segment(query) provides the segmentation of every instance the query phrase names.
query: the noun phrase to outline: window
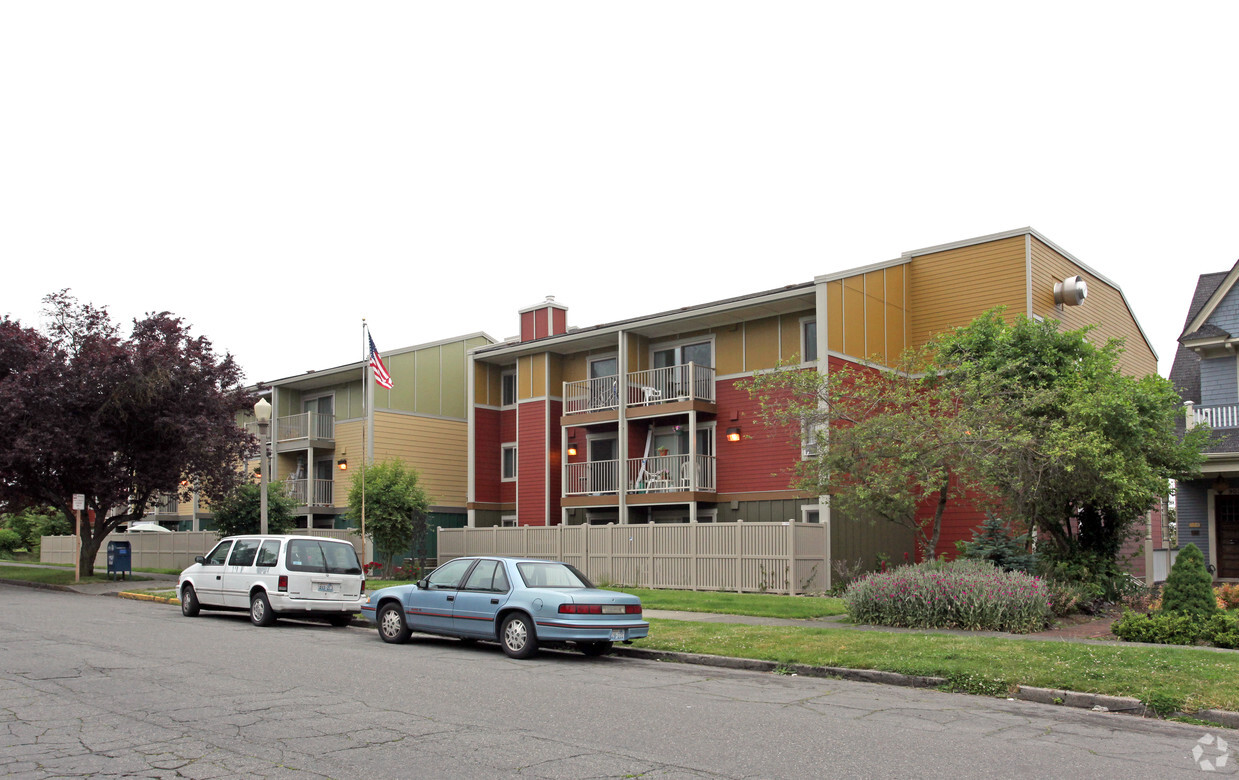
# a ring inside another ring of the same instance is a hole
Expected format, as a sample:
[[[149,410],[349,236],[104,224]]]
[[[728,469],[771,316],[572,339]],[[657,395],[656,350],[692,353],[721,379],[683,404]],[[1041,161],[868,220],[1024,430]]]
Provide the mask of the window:
[[[516,387],[516,374],[514,370],[510,370],[502,373],[501,378],[501,404],[504,406],[514,405],[517,400]]]
[[[255,540],[244,539],[236,542],[232,553],[227,565],[243,567],[252,565],[261,541]]]
[[[223,565],[232,546],[232,541],[228,541],[219,543],[204,560],[204,565]]]
[[[456,590],[470,567],[474,564],[474,559],[457,559],[446,564],[435,570],[428,578],[430,589],[449,590]]]
[[[278,558],[280,542],[273,540],[264,541],[258,553],[256,566],[261,567],[270,567],[278,564]]]
[[[517,564],[518,570],[527,588],[593,588],[592,583],[579,571],[568,564],[548,562],[526,562]]]
[[[802,362],[810,362],[818,360],[817,328],[815,319],[802,320],[801,331],[802,347],[801,352],[802,358]]]
[[[515,481],[517,474],[517,445],[513,443],[502,445],[501,468],[501,479],[504,481]]]
[[[517,517],[514,515],[510,515],[501,517],[501,527],[517,527]]]
[[[503,565],[498,561],[490,560],[481,560],[469,575],[463,587],[464,590],[491,592],[506,592],[508,588],[508,583]]]
[[[802,426],[802,458],[805,459],[815,457],[819,454],[819,433],[821,429],[819,425],[811,423],[804,423]]]
[[[712,352],[712,341],[704,341],[658,347],[653,350],[653,367],[657,369],[678,365],[686,365],[691,362],[698,366],[713,367]]]
[[[289,570],[304,572],[346,574],[361,574],[361,568],[355,550],[350,543],[295,539],[288,543],[286,566]]]

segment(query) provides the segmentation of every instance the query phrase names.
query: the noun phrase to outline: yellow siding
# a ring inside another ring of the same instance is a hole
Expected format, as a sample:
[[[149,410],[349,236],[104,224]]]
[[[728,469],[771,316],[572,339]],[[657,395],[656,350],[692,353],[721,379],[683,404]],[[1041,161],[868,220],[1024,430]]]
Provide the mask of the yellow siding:
[[[864,274],[865,293],[866,347],[865,357],[876,356],[881,364],[890,364],[886,352],[886,310],[885,270],[880,270]]]
[[[777,317],[768,317],[760,319],[747,321],[744,326],[745,342],[745,371],[754,371],[775,368],[779,358],[779,322]]]
[[[416,468],[433,504],[463,507],[466,499],[467,481],[467,429],[466,422],[378,412],[375,416],[374,428],[375,434],[374,462],[399,459]]]
[[[844,352],[843,329],[843,285],[841,281],[835,281],[827,283],[828,347],[830,351],[839,352]]]
[[[736,374],[744,371],[743,351],[744,347],[744,325],[736,325],[715,330],[714,357],[716,376]]]
[[[1025,236],[1019,236],[914,257],[909,264],[908,285],[909,320],[908,325],[910,344],[922,345],[936,334],[952,328],[966,325],[986,310],[1005,305],[1008,322],[1026,312]]]
[[[628,347],[627,366],[629,371],[638,371],[647,369],[649,365],[649,338],[632,334],[628,334],[627,341]]]
[[[1157,373],[1157,368],[1153,353],[1141,334],[1132,313],[1125,303],[1119,290],[1103,282],[1037,239],[1031,238],[1032,269],[1032,308],[1034,313],[1048,319],[1060,320],[1067,329],[1077,329],[1089,325],[1099,325],[1089,335],[1090,341],[1099,346],[1111,338],[1124,338],[1126,350],[1121,357],[1120,366],[1125,373],[1136,376]],[[1088,295],[1082,305],[1057,307],[1053,296],[1054,284],[1068,276],[1084,276],[1088,286]]]
[[[485,363],[475,362],[473,366],[474,376],[474,403],[482,405],[489,405],[493,403],[498,404],[491,401],[490,365]]]
[[[907,264],[886,269],[885,283],[886,287],[886,351],[888,362],[893,362],[906,350],[905,279]]]
[[[843,279],[843,326],[844,352],[852,357],[865,358],[866,341],[865,336],[865,302],[863,277],[858,276]]]
[[[547,386],[549,394],[557,397],[562,395],[562,385],[563,379],[562,362],[562,358],[558,355],[548,353],[545,357],[547,361]]]
[[[562,369],[562,377],[564,382],[568,382],[584,380],[588,377],[588,370],[587,353],[582,352],[571,355],[564,356],[561,363]]]
[[[531,366],[532,376],[532,397],[538,398],[543,397],[547,394],[547,355],[543,353],[532,355],[532,362]]]
[[[532,357],[527,356],[517,358],[517,401],[524,400],[533,397],[533,364]]]
[[[338,424],[335,429],[336,445],[334,455],[337,460],[345,457],[348,461],[349,469],[342,471],[337,468],[333,471],[334,481],[334,505],[340,507],[348,505],[348,493],[351,488],[353,476],[365,461],[362,443],[363,420],[357,420],[348,423]]]

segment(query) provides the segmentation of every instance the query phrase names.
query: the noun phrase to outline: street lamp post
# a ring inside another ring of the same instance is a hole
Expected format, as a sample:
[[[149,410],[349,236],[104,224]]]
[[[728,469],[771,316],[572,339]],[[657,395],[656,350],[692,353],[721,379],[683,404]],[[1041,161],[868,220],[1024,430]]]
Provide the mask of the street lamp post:
[[[272,407],[270,403],[261,397],[254,407],[254,411],[258,426],[262,454],[260,470],[260,534],[265,536],[268,532],[268,486],[270,451],[270,442],[269,431]]]

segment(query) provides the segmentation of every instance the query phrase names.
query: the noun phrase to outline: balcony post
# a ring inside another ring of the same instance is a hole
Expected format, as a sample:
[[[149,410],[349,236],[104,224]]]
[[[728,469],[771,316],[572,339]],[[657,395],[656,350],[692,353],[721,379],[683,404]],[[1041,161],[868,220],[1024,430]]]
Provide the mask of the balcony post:
[[[690,523],[696,523],[698,519],[698,508],[695,494],[697,490],[697,414],[694,406],[690,406],[689,415],[689,483],[690,499],[689,503]],[[690,375],[692,365],[690,362]]]
[[[1189,400],[1184,403],[1186,414],[1186,429],[1190,430],[1195,427],[1196,421],[1194,407],[1194,402]]]
[[[617,367],[618,396],[617,415],[618,428],[617,443],[617,500],[618,520],[620,524],[628,524],[627,503],[628,471],[628,436],[627,413],[628,390],[627,381],[628,360],[627,349],[627,333],[621,329],[617,335],[618,346]]]

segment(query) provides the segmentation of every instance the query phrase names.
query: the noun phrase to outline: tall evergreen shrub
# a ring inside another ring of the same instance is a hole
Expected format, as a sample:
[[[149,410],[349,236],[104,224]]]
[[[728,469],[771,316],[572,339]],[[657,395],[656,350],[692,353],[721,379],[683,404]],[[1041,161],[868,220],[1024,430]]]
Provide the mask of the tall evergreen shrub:
[[[1180,551],[1163,588],[1163,598],[1161,610],[1165,612],[1177,612],[1208,619],[1217,612],[1216,600],[1212,587],[1212,578],[1206,568],[1201,551],[1193,544],[1189,543]]]

